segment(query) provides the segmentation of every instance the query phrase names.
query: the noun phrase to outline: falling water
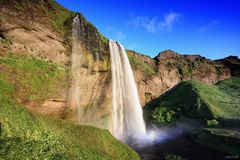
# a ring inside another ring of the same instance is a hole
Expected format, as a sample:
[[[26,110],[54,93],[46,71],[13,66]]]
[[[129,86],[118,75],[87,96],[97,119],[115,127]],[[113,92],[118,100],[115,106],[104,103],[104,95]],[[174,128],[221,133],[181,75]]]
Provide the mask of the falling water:
[[[129,142],[129,140],[133,140],[136,145],[144,146],[158,142],[163,141],[163,139],[167,139],[164,131],[158,129],[154,129],[150,130],[146,133],[146,129],[143,117],[142,109],[139,100],[137,89],[131,67],[126,53],[124,47],[120,44],[114,41],[110,40],[109,42],[111,58],[112,68],[112,129],[108,124],[106,125],[101,115],[102,114],[98,115],[99,112],[98,105],[87,105],[82,102],[85,102],[80,100],[87,94],[82,94],[81,91],[84,92],[84,88],[80,88],[80,86],[86,86],[88,82],[86,77],[89,77],[89,71],[94,70],[98,72],[98,66],[97,64],[95,69],[94,69],[84,55],[85,51],[81,39],[82,35],[81,34],[82,24],[78,16],[76,16],[73,21],[72,36],[73,41],[72,45],[71,66],[71,81],[72,79],[70,90],[69,88],[68,100],[67,104],[74,113],[77,113],[77,120],[82,123],[90,124],[99,127],[111,130],[112,134],[118,139],[124,142]],[[99,55],[100,54],[96,53],[95,58],[96,62],[99,63]],[[87,69],[82,66],[88,65]],[[91,92],[95,94],[95,89]],[[98,73],[94,75],[98,77]],[[94,102],[94,98],[90,102]],[[87,112],[85,107],[83,106],[87,106]]]
[[[120,140],[125,141],[129,138],[140,139],[146,135],[146,128],[144,123],[142,109],[139,100],[137,89],[132,71],[127,55],[123,46],[120,44],[112,40],[111,39],[109,43],[110,47],[112,72],[112,93],[113,91],[112,101],[113,109],[112,114],[113,128],[112,132],[115,137]]]
[[[76,16],[73,21],[72,36],[73,41],[72,42],[72,46],[71,65],[71,77],[72,81],[71,83],[71,87],[69,91],[68,100],[68,104],[74,112],[78,112],[78,113],[80,116],[78,117],[81,117],[80,113],[81,112],[79,107],[80,105],[80,96],[81,92],[80,87],[81,71],[80,73],[81,68],[81,64],[82,56],[81,51],[82,51],[81,47],[80,34],[80,20],[78,16]]]

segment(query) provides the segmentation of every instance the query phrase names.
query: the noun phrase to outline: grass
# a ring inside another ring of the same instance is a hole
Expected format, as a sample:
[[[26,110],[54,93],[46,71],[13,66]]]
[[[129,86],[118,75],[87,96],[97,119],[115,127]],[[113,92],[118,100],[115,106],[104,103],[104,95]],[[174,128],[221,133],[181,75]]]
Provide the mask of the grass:
[[[74,12],[67,9],[60,5],[54,0],[48,0],[49,6],[51,6],[51,9],[50,9],[46,7],[44,9],[50,19],[53,28],[57,30],[62,36],[63,37],[65,42],[71,45],[72,41],[72,24],[73,18],[77,15],[79,16],[81,24],[81,40],[85,49],[89,54],[90,55],[98,53],[100,55],[100,70],[104,71],[108,71],[110,70],[109,63],[109,54],[110,56],[109,50],[108,39],[103,36],[102,35],[94,25],[88,21],[87,20],[81,13]]]
[[[240,122],[240,78],[231,77],[231,78],[220,82],[215,85],[207,85],[199,82],[189,81],[183,82],[176,86],[174,88],[150,103],[144,108],[144,115],[147,121],[163,124],[170,123],[175,123],[180,124],[192,135],[192,139],[205,146],[231,155],[238,156],[240,155],[240,145],[239,140],[240,134],[238,129]]]
[[[193,73],[194,69],[198,67],[199,65],[200,67],[199,61],[179,61],[181,62],[176,62],[176,65],[178,69],[179,73],[182,79],[183,78],[184,78],[191,75]]]
[[[221,119],[239,119],[240,115],[240,78],[232,78],[221,82],[214,86],[207,85],[199,82],[189,81],[183,82],[178,85],[174,88],[159,98],[148,104],[145,110],[145,117],[152,121],[161,123],[165,121],[168,122],[175,119],[180,115],[184,115],[196,119],[208,120]],[[209,123],[215,121],[208,121]]]
[[[0,37],[0,44],[6,45],[10,45],[12,42],[9,40],[5,38]]]
[[[93,127],[79,125],[64,121],[44,117],[27,111],[24,107],[19,104],[15,103],[11,96],[15,91],[13,86],[2,80],[0,80],[0,143],[0,158],[7,159],[97,159],[130,159],[128,160],[139,159],[138,155],[128,147],[126,145],[122,144],[113,138],[108,131],[101,130]]]
[[[53,8],[49,9],[50,8],[44,8],[47,15],[50,19],[53,27],[55,29],[64,37],[67,42],[71,44],[72,28],[72,21],[74,17],[78,14],[84,28],[82,31],[82,40],[87,49],[92,53],[101,52],[104,57],[103,56],[104,62],[107,61],[106,55],[109,55],[108,42],[108,40],[103,36],[101,34],[98,30],[92,23],[88,22],[86,18],[80,13],[77,13],[69,10],[60,5],[54,0],[48,0],[49,5]]]
[[[15,55],[13,53],[0,58],[0,69],[1,67],[0,79],[8,82],[15,88],[14,97],[23,103],[33,101],[37,103],[41,103],[48,98],[56,98],[60,96],[59,94],[68,86],[66,78],[67,76],[67,69],[63,67],[57,65],[51,62],[37,59],[32,57]]]
[[[73,12],[68,10],[61,6],[54,0],[48,0],[49,5],[52,7],[51,9],[45,8],[45,13],[47,13],[47,16],[50,17],[50,18],[52,22],[52,26],[57,29],[59,33],[60,33],[64,36],[69,33],[70,28],[66,28],[65,24],[68,20],[73,18],[76,13]]]
[[[228,155],[240,156],[240,144],[238,140],[234,138],[228,136],[232,134],[233,133],[228,130],[223,132],[221,129],[220,133],[222,134],[226,134],[227,131],[229,135],[215,135],[217,134],[212,132],[214,131],[206,130],[204,130],[194,135],[194,140],[199,143],[206,146],[210,147],[210,148],[218,150],[230,154]]]
[[[145,75],[146,76],[150,76],[156,73],[153,66],[151,64],[147,64],[142,62],[135,57],[130,53],[129,52],[131,51],[126,51],[127,54],[132,68],[135,70],[139,70],[143,72]]]

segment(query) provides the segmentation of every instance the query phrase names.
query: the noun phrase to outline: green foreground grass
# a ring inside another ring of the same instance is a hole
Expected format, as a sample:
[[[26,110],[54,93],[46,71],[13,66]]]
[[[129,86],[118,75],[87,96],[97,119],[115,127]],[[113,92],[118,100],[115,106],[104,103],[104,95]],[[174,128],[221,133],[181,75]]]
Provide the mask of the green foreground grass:
[[[66,72],[63,68],[53,63],[42,60],[38,60],[32,57],[16,56],[12,54],[0,59],[0,66],[1,70],[0,77],[0,159],[85,159],[98,159],[127,159],[131,160],[135,159],[139,159],[139,156],[127,146],[121,143],[112,137],[109,131],[98,129],[93,127],[76,124],[62,120],[58,120],[47,117],[29,111],[19,102],[35,101],[39,103],[45,100],[51,94],[56,94],[58,89],[66,85],[64,79]]]

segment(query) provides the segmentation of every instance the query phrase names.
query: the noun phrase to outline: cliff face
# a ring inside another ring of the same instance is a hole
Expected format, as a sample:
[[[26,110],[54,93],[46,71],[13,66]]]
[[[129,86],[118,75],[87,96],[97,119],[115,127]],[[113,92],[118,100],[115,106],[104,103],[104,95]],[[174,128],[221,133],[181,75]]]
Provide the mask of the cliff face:
[[[68,105],[66,105],[69,87],[71,81],[70,72],[70,62],[72,39],[72,24],[73,18],[77,15],[79,16],[81,24],[81,40],[85,62],[82,66],[82,79],[81,83],[82,95],[81,106],[87,114],[86,121],[89,119],[94,119],[93,123],[104,128],[105,128],[106,124],[98,124],[97,119],[100,117],[108,118],[111,113],[111,79],[110,62],[108,40],[100,34],[96,28],[84,18],[81,14],[70,11],[62,7],[53,0],[0,0],[0,59],[7,59],[10,54],[25,56],[27,57],[31,56],[40,60],[52,62],[58,66],[66,73],[61,82],[62,83],[67,83],[67,85],[57,85],[60,90],[56,90],[56,92],[61,92],[45,96],[45,101],[37,101],[27,97],[23,100],[20,96],[19,101],[30,109],[38,111],[38,112],[52,116],[63,117],[74,120],[78,120],[77,116],[71,113],[66,115],[62,113],[69,113]],[[16,74],[9,70],[9,66],[4,64],[0,64],[0,69],[2,73],[11,75],[2,77],[0,74],[0,78],[9,81],[15,81]],[[41,80],[40,74],[35,78]],[[15,86],[18,94],[19,87]],[[31,82],[27,88],[31,88]],[[39,88],[46,88],[42,82],[43,87]],[[27,92],[29,90],[22,88]]]
[[[71,38],[72,20],[78,13],[81,20],[82,32],[82,39],[85,45],[86,51],[90,52],[94,56],[95,53],[98,52],[101,60],[106,59],[106,55],[109,55],[108,43],[106,38],[102,36],[94,26],[90,23],[79,13],[72,12],[64,8],[59,5],[53,0],[10,0],[8,1],[0,0],[0,35],[1,39],[5,39],[12,44],[8,46],[8,50],[19,54],[23,54],[32,55],[38,57],[46,58],[54,62],[61,63],[68,63],[71,50]]]
[[[236,56],[230,56],[228,57],[227,57],[223,59],[216,60],[216,62],[218,62],[228,67],[231,71],[231,75],[235,77],[240,77],[240,59]]]
[[[1,6],[0,11],[0,27],[2,38],[8,41],[11,45],[5,45],[4,47],[6,52],[13,52],[19,54],[34,55],[32,56],[45,58],[60,63],[65,63],[69,60],[67,55],[71,47],[64,41],[64,38],[57,29],[54,28],[52,24],[52,20],[50,16],[51,12],[54,12],[54,8],[50,4],[50,2],[46,1],[32,1],[28,0],[24,1],[14,0],[7,1],[1,0],[0,3]],[[68,15],[72,14],[70,11]]]
[[[137,53],[133,52],[129,52],[131,58],[130,59],[134,70],[135,76],[138,86],[139,93],[142,105],[146,104],[149,101],[157,97],[173,87],[182,81],[191,80],[199,81],[208,84],[214,84],[219,81],[231,77],[231,73],[230,69],[221,63],[217,61],[212,61],[198,55],[181,55],[177,53],[170,50],[162,52],[157,56],[153,59]],[[144,69],[144,66],[149,66],[149,69]],[[136,61],[140,63],[136,64]]]
[[[82,99],[81,106],[89,114],[88,119],[95,118],[97,124],[98,117],[109,119],[111,112],[111,78],[110,55],[109,51],[108,40],[100,34],[96,28],[90,23],[79,13],[72,12],[60,6],[53,0],[0,0],[0,57],[3,58],[11,52],[18,55],[23,55],[32,56],[39,59],[51,61],[63,67],[67,73],[65,78],[70,82],[70,78],[68,76],[71,51],[71,31],[73,18],[78,14],[81,22],[82,38],[83,50],[86,61],[82,67],[83,72],[81,85],[82,91]],[[182,81],[187,80],[197,80],[209,84],[213,84],[220,80],[231,77],[230,69],[223,63],[218,61],[212,61],[197,55],[190,56],[178,54],[169,50],[160,53],[157,57],[153,58],[132,51],[128,51],[128,55],[133,69],[138,88],[140,99],[143,106],[152,99],[160,95]],[[32,103],[30,99],[28,103],[31,108],[42,106],[36,110],[50,115],[54,113],[61,114],[66,106],[66,100],[69,84],[68,87],[62,89],[60,96],[55,97],[47,96],[43,104]],[[78,118],[73,115],[67,118],[75,120]],[[0,69],[3,70],[3,66],[0,65]]]

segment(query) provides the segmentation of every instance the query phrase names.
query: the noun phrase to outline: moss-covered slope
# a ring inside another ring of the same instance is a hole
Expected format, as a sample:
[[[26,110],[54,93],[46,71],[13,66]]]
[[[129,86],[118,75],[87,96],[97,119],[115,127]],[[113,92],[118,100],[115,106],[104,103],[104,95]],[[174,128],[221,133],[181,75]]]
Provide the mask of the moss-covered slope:
[[[13,91],[11,97],[15,99],[20,103],[24,105],[28,104],[28,102],[33,102],[37,105],[41,104],[46,100],[50,98],[58,98],[62,92],[66,91],[68,86],[67,73],[68,68],[56,64],[46,60],[37,59],[32,57],[26,56],[21,56],[11,53],[5,56],[0,57],[0,80],[6,81],[8,83],[14,88],[14,93]]]
[[[199,82],[191,81],[182,82],[166,93],[148,104],[144,109],[145,116],[148,121],[159,124],[164,124],[179,125],[185,129],[191,136],[193,140],[203,145],[222,152],[235,156],[240,156],[240,134],[239,130],[240,120],[240,78],[231,78],[227,80],[221,81],[215,85],[207,85]]]
[[[169,122],[177,118],[182,115],[192,118],[197,119],[207,120],[216,119],[239,119],[240,115],[240,79],[238,78],[232,78],[227,80],[222,81],[217,84],[213,86],[204,84],[199,82],[189,81],[183,82],[176,86],[171,90],[166,93],[159,98],[149,103],[145,108],[147,118],[155,122],[162,122],[164,121]]]
[[[125,145],[113,138],[109,132],[89,126],[85,126],[65,121],[52,119],[52,118],[41,116],[33,112],[27,111],[24,105],[30,102],[40,103],[50,96],[58,96],[58,90],[62,89],[66,86],[66,82],[64,80],[66,69],[53,63],[43,60],[39,60],[31,57],[19,56],[12,54],[0,59],[0,135],[0,159],[128,159],[130,160],[139,158],[135,152]]]

